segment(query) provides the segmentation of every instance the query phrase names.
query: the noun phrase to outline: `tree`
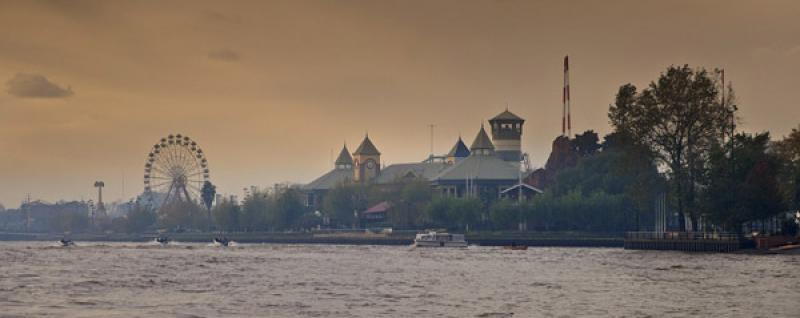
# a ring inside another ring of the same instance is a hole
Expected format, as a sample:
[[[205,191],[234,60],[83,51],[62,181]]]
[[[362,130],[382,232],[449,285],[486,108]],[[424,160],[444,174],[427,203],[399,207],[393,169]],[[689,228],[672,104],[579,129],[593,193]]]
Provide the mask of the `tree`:
[[[793,128],[789,135],[785,137],[781,140],[774,143],[775,154],[780,158],[782,164],[780,170],[780,178],[781,190],[789,207],[795,210],[800,210],[800,126]]]
[[[571,141],[573,147],[578,154],[580,156],[584,157],[592,155],[599,151],[601,147],[599,143],[599,139],[597,134],[592,130],[588,130],[581,134],[576,134],[574,138]]]
[[[780,157],[769,151],[769,133],[753,134],[737,134],[733,140],[733,150],[732,157],[728,150],[731,146],[726,145],[717,147],[713,150],[709,160],[708,185],[703,194],[703,204],[705,215],[713,222],[734,231],[738,231],[744,222],[761,220],[785,211],[786,207],[784,199],[779,188],[779,170],[781,166]]]
[[[342,183],[333,188],[328,192],[323,200],[323,213],[331,218],[335,222],[341,225],[350,226],[356,224],[355,212],[365,210],[368,202],[366,192],[363,186],[355,184],[346,184]]]
[[[86,230],[89,226],[89,218],[87,214],[68,210],[62,210],[55,213],[49,217],[48,222],[51,231],[56,232],[78,232]]]
[[[472,197],[454,200],[454,204],[449,213],[451,220],[456,220],[458,225],[468,231],[475,225],[479,223],[484,209],[484,205],[480,199]]]
[[[159,222],[161,226],[172,230],[187,229],[185,228],[203,229],[207,227],[206,213],[202,213],[202,208],[193,202],[179,201],[172,201],[160,207],[159,212]]]
[[[452,226],[457,224],[456,219],[452,218],[451,210],[455,204],[455,199],[444,196],[440,196],[435,198],[427,205],[423,211],[421,222],[424,226],[443,227]]]
[[[265,230],[267,226],[267,217],[268,209],[270,209],[272,203],[269,196],[266,192],[256,190],[247,195],[244,200],[242,206],[242,211],[240,217],[240,227],[242,230],[249,231]]]
[[[274,205],[273,208],[268,210],[267,223],[271,228],[281,230],[295,227],[297,222],[306,210],[302,203],[302,197],[298,190],[289,188],[275,193]]]
[[[201,190],[201,196],[207,210],[208,217],[207,217],[209,221],[207,230],[210,230],[213,220],[211,213],[211,209],[216,193],[216,187],[209,181],[205,181]]]
[[[217,202],[212,211],[213,220],[218,229],[225,231],[233,231],[239,229],[240,227],[241,207],[232,200],[230,199],[222,199],[221,201]]]
[[[402,188],[400,192],[400,196],[390,201],[392,208],[389,213],[389,219],[394,226],[401,227],[412,227],[418,224],[423,219],[422,212],[432,199],[432,192],[429,183],[423,179],[415,179],[406,181],[401,184]]]
[[[203,186],[201,190],[201,193],[202,199],[207,209],[210,211],[216,194],[216,186],[214,185],[209,181],[205,181]]]
[[[490,208],[489,214],[491,222],[496,228],[503,229],[512,229],[517,225],[520,220],[521,214],[521,207],[516,202],[506,199],[495,202]]]
[[[736,111],[731,90],[726,101],[719,101],[718,81],[701,68],[694,70],[685,65],[680,67],[672,66],[647,88],[640,93],[636,93],[636,87],[630,84],[624,85],[619,89],[615,104],[610,107],[609,118],[616,131],[621,132],[632,139],[634,143],[648,148],[658,162],[665,168],[678,212],[681,229],[685,229],[686,218],[692,219],[697,216],[697,185],[701,184],[705,169],[704,162],[707,158],[712,147],[721,143]]]
[[[135,202],[132,208],[125,217],[124,230],[129,233],[135,233],[144,231],[156,223],[158,216],[156,212],[151,207]]]

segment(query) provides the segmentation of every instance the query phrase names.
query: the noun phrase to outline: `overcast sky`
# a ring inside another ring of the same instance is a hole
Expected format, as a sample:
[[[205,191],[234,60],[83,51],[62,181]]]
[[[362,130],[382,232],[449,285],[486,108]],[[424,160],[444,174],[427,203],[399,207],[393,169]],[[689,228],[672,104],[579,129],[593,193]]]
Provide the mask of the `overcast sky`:
[[[618,86],[629,82],[643,88],[669,65],[688,64],[695,67],[724,68],[738,95],[743,131],[769,131],[778,138],[800,123],[797,76],[800,72],[800,1],[226,1],[4,1],[0,2],[0,204],[16,208],[27,193],[43,200],[94,198],[94,180],[105,180],[107,199],[119,199],[124,191],[127,198],[143,191],[143,164],[151,146],[160,138],[174,132],[189,135],[204,148],[218,192],[240,194],[244,186],[265,186],[284,181],[305,183],[332,168],[330,153],[337,154],[345,140],[352,151],[367,131],[388,164],[421,160],[429,154],[429,124],[435,124],[435,151],[447,152],[460,134],[469,145],[483,122],[506,108],[526,119],[522,147],[540,167],[549,153],[551,141],[560,133],[562,66],[563,55],[570,54],[573,131],[592,129],[603,134],[610,131],[606,113]]]

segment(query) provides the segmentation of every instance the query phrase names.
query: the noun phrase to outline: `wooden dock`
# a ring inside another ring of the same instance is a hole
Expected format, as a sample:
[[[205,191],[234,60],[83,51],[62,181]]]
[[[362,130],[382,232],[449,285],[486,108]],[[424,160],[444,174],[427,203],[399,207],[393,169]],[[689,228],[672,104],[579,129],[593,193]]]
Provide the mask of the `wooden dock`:
[[[741,242],[738,235],[726,233],[698,233],[676,232],[627,232],[624,241],[624,248],[634,250],[670,250],[690,252],[733,252],[739,250],[741,246]]]

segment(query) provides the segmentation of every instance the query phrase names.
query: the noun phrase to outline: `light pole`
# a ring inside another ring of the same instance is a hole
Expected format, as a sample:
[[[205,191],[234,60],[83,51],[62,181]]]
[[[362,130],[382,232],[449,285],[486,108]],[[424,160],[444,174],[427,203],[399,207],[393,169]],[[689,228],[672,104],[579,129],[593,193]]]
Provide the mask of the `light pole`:
[[[96,207],[97,213],[101,213],[101,218],[105,212],[105,210],[102,198],[102,190],[104,186],[104,182],[102,181],[95,181],[94,185],[98,190],[98,194],[97,209]],[[95,217],[96,217],[96,213],[92,213],[92,221],[93,225],[97,225]]]

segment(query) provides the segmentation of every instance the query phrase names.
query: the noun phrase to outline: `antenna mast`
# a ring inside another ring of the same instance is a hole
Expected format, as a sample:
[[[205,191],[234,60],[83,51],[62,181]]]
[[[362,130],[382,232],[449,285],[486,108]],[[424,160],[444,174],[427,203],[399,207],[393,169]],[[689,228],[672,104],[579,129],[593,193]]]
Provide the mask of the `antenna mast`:
[[[571,136],[571,126],[570,103],[569,73],[568,55],[564,57],[564,85],[562,94],[562,100],[563,104],[562,111],[562,136],[566,133],[567,137]]]

